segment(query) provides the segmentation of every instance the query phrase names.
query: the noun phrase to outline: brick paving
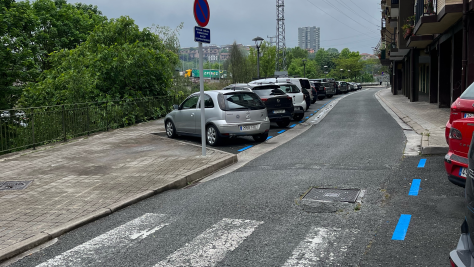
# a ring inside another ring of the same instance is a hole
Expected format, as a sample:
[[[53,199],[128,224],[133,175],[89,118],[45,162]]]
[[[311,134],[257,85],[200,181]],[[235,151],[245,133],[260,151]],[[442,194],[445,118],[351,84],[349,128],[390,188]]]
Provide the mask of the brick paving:
[[[26,189],[19,191],[0,191],[0,257],[13,246],[44,231],[55,228],[109,206],[133,197],[148,190],[153,190],[171,184],[184,177],[223,160],[236,157],[225,152],[209,149],[206,157],[201,157],[201,147],[169,139],[156,134],[164,132],[163,122],[158,120],[71,141],[67,143],[41,147],[35,151],[30,150],[0,157],[0,181],[33,181]]]
[[[438,108],[437,104],[435,104],[424,102],[410,102],[408,98],[402,95],[392,95],[390,88],[379,91],[377,94],[401,119],[415,130],[419,134],[423,135],[423,141],[422,146],[424,149],[429,148],[439,148],[447,151],[448,146],[445,137],[445,127],[446,123],[449,119],[450,112],[450,108]]]

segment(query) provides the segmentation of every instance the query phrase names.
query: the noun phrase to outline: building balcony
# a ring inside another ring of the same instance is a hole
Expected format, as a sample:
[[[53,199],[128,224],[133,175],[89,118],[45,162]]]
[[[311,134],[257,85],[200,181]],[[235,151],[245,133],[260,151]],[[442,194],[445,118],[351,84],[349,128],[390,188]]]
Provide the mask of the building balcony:
[[[410,36],[407,42],[407,47],[415,48],[425,48],[432,42],[434,38],[433,35],[413,35],[411,36]]]
[[[390,51],[389,55],[389,59],[392,61],[396,61],[403,60],[406,55],[407,55],[410,50],[411,49],[403,49],[395,48],[391,48]]]
[[[462,16],[463,7],[462,6],[462,0],[439,0],[433,2],[433,9],[428,10],[422,6],[424,0],[417,0],[417,5],[415,6],[418,11],[419,17],[417,15],[416,23],[414,29],[414,35],[426,35],[439,34],[443,33],[457,22]]]

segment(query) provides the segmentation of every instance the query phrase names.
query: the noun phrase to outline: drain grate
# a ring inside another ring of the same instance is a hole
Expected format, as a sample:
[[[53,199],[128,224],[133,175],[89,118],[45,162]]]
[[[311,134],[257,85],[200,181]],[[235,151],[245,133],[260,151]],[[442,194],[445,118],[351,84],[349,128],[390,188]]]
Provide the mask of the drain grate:
[[[0,191],[17,190],[22,190],[29,186],[29,184],[33,181],[5,181],[7,182],[0,183]]]
[[[310,200],[323,201],[340,202],[344,202],[355,203],[356,200],[360,193],[360,189],[342,189],[322,188],[312,188],[304,197],[303,199]]]

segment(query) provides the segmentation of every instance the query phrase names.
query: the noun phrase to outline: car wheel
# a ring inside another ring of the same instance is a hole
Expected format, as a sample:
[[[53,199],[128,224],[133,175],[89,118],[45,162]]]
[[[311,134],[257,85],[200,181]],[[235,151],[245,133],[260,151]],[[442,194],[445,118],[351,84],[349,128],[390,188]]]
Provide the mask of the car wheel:
[[[218,132],[217,128],[213,125],[209,125],[206,130],[206,137],[207,143],[211,146],[216,146],[219,144],[220,140],[219,132]]]
[[[348,92],[349,91],[345,91],[344,94],[347,94]]]
[[[286,120],[278,121],[276,122],[279,127],[287,127],[290,123],[291,122],[290,119],[284,119]]]
[[[334,96],[332,95],[327,95],[327,98],[332,98]]]
[[[313,98],[312,102],[311,100],[311,104],[317,103],[316,102],[316,98]]]
[[[293,116],[294,120],[298,121],[302,119],[304,117],[304,113],[298,113],[300,114],[296,114]]]
[[[252,136],[255,141],[258,142],[263,142],[267,140],[268,136],[268,132],[265,132],[265,133],[254,135]]]
[[[318,97],[319,100],[323,100],[325,97],[326,96],[322,96]]]
[[[167,137],[169,138],[173,138],[177,136],[176,131],[175,125],[174,124],[171,120],[167,120],[165,125]]]

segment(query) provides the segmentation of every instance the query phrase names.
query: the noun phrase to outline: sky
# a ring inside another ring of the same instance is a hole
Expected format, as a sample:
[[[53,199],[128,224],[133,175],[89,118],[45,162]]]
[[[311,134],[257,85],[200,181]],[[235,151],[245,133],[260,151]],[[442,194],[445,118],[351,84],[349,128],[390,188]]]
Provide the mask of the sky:
[[[298,27],[304,27],[313,26],[320,27],[321,41],[321,47],[326,49],[334,47],[340,51],[345,48],[362,53],[372,53],[372,47],[376,46],[380,38],[380,26],[381,20],[380,0],[285,0],[285,14],[286,48],[292,48],[298,45]],[[208,0],[210,8],[210,20],[206,28],[211,29],[211,44],[218,45],[231,44],[235,41],[244,45],[254,45],[253,38],[259,36],[269,41],[268,36],[276,36],[276,0]],[[71,3],[78,2],[95,5],[109,18],[117,18],[121,16],[129,16],[142,28],[157,25],[175,28],[183,22],[184,26],[180,33],[180,43],[182,48],[189,47],[198,47],[194,39],[194,26],[197,26],[193,13],[193,0],[67,0]]]

